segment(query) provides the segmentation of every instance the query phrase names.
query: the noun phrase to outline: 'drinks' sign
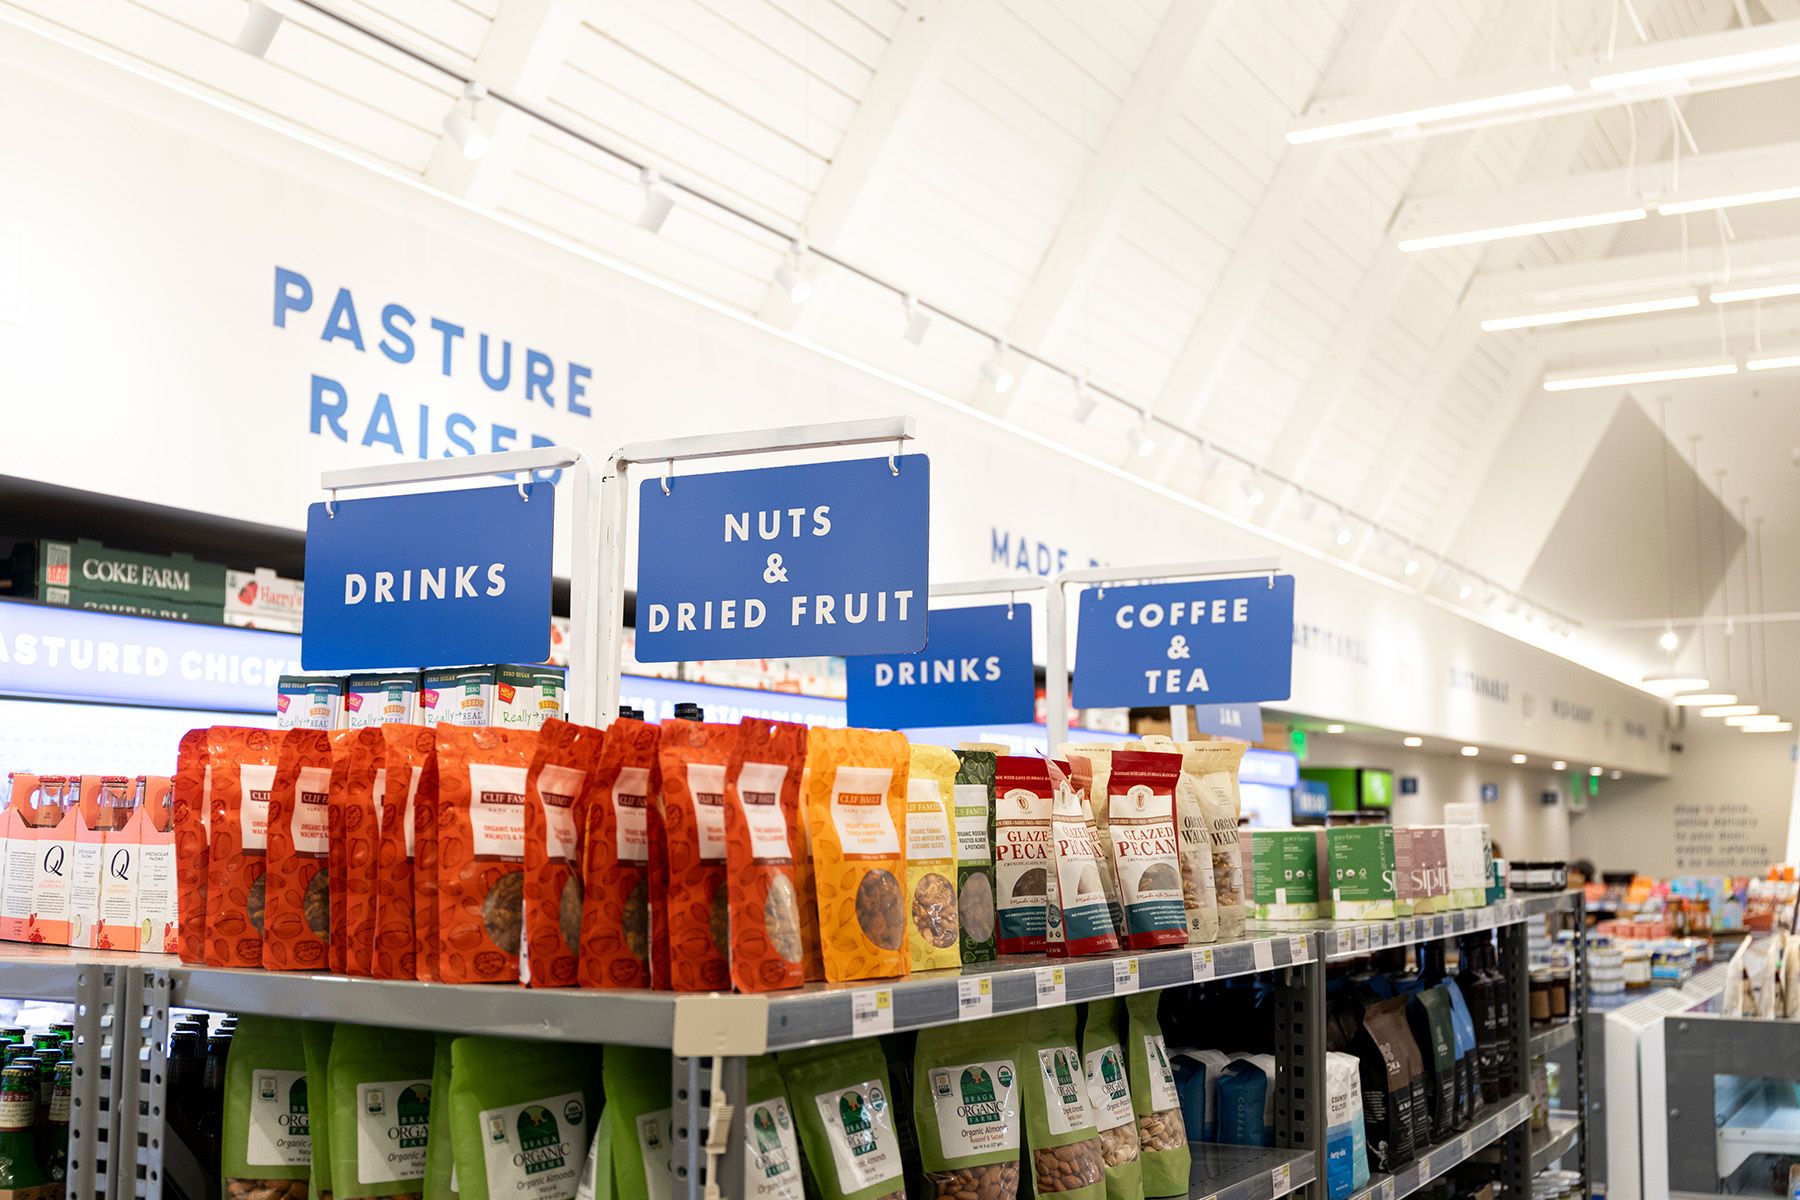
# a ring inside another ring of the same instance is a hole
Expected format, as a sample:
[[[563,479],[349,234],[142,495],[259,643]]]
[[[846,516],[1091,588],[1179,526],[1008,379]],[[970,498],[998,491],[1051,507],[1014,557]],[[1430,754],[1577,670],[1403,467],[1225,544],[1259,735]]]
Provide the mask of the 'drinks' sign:
[[[1290,698],[1291,682],[1294,587],[1292,576],[1255,577],[1124,587],[1087,588],[1080,597],[1073,702],[1078,707],[1160,706],[1278,701]]]
[[[929,640],[923,649],[911,654],[852,657],[847,662],[848,721],[854,726],[899,729],[940,726],[1028,723],[1035,718],[1035,686],[1030,609],[1022,603],[932,610]]]
[[[878,458],[644,480],[638,493],[639,543],[635,656],[645,662],[777,656],[856,655],[917,651],[926,643],[929,461],[923,454]]]

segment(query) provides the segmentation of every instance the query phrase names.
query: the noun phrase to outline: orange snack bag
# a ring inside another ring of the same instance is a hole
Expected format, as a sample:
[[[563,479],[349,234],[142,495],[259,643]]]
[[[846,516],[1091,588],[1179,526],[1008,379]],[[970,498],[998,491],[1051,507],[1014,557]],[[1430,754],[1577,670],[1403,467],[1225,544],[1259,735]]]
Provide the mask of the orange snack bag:
[[[662,788],[659,735],[659,760],[656,792],[651,796],[646,822],[647,837],[649,842],[648,893],[650,912],[650,975],[652,989],[671,990],[672,984],[669,885],[669,851]]]
[[[517,982],[523,934],[525,803],[527,778],[537,735],[532,731],[444,724],[436,727],[438,779],[435,830],[437,897],[437,978],[446,983]]]
[[[389,724],[379,726],[384,742],[382,785],[376,804],[379,832],[376,866],[375,924],[372,975],[380,979],[416,979],[417,960],[415,913],[415,851],[416,797],[428,787],[435,791],[435,738],[432,729],[415,725]]]
[[[216,726],[208,730],[208,761],[210,765],[210,802],[205,965],[216,967],[260,967],[262,963],[270,792],[274,786],[280,734],[268,729]]]
[[[581,832],[585,823],[586,785],[598,762],[606,735],[601,730],[549,717],[539,729],[525,794],[524,935],[520,965],[520,980],[532,987],[573,987],[577,981],[577,955],[580,947],[583,898],[580,864]]]
[[[671,988],[677,992],[729,989],[729,894],[726,885],[726,844],[724,810],[725,774],[738,733],[738,726],[671,719],[663,722],[659,750],[662,781],[662,811],[668,858],[666,909]]]
[[[859,729],[813,729],[808,737],[806,821],[810,833],[825,976],[831,982],[904,976],[909,970],[904,892],[905,858],[899,831],[904,828],[909,777],[909,746],[903,734]]]
[[[207,882],[210,815],[210,769],[207,756],[208,729],[191,729],[179,741],[172,801],[176,852],[177,926],[178,951],[182,962],[196,965],[205,963]]]
[[[328,940],[331,930],[329,879],[329,797],[334,772],[331,736],[327,731],[294,727],[280,733],[279,761],[268,805],[266,914],[261,965],[270,970],[320,970],[328,967]]]
[[[330,732],[333,766],[329,802],[329,865],[331,929],[328,954],[332,970],[364,978],[372,975],[376,921],[376,881],[380,813],[385,787],[385,741],[378,725]]]
[[[724,802],[729,905],[731,983],[740,992],[760,992],[799,987],[804,981],[799,899],[794,880],[794,840],[800,838],[799,813],[800,777],[804,768],[807,730],[804,726],[746,717],[742,720],[727,771]]]
[[[415,978],[420,981],[437,981],[440,977],[439,938],[439,882],[437,845],[439,776],[435,727],[430,727],[432,734],[431,751],[414,798],[414,853],[413,870]]]
[[[579,986],[586,988],[641,988],[650,986],[651,854],[651,823],[659,793],[659,725],[621,717],[608,725],[598,763],[586,787],[582,865],[584,892],[577,974]]]
[[[800,785],[796,819],[791,834],[792,848],[795,856],[793,874],[800,913],[803,977],[806,982],[822,981],[826,978],[820,940],[819,917],[810,830],[805,818],[806,798],[809,792],[809,773],[804,767],[800,773]]]

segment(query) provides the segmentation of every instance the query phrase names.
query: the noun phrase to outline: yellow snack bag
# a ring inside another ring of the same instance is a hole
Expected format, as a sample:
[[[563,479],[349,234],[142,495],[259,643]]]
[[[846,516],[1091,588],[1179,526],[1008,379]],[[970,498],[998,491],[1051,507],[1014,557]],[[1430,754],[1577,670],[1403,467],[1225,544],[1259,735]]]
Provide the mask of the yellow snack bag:
[[[936,745],[912,745],[906,816],[906,872],[908,905],[908,937],[911,970],[919,971],[961,966],[954,826],[954,787],[960,763],[954,751]]]
[[[908,973],[905,881],[906,860],[900,832],[905,827],[910,758],[906,737],[894,732],[821,728],[810,731],[807,750],[805,820],[810,836],[825,979],[834,982],[902,976]]]

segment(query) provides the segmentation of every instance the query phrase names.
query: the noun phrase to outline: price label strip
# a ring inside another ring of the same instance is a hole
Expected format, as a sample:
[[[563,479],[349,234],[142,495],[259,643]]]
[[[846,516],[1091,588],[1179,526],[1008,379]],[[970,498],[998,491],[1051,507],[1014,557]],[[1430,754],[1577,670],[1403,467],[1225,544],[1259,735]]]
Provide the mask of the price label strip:
[[[1382,1180],[1378,1191],[1379,1200],[1395,1200],[1397,1190],[1395,1180],[1390,1177]]]
[[[1367,951],[1370,946],[1370,930],[1366,927],[1359,926],[1352,930],[1352,949],[1358,951]]]
[[[1465,1161],[1472,1157],[1475,1152],[1473,1133],[1463,1133],[1460,1139],[1461,1145],[1462,1159]]]
[[[1056,1007],[1066,1003],[1066,988],[1064,967],[1042,967],[1035,970],[1037,1007],[1041,1008]]]
[[[894,1027],[893,997],[891,988],[859,989],[852,994],[853,1036],[858,1037],[892,1032]]]
[[[1113,991],[1115,995],[1124,995],[1139,991],[1139,963],[1136,957],[1114,960]]]
[[[1284,1163],[1273,1168],[1270,1173],[1272,1192],[1272,1196],[1277,1197],[1283,1196],[1291,1190],[1291,1175],[1290,1164]]]
[[[990,976],[983,975],[976,977],[959,979],[958,984],[958,997],[959,1019],[972,1020],[991,1016],[993,1011],[992,981]]]
[[[1254,968],[1259,972],[1267,971],[1273,968],[1274,962],[1273,943],[1265,939],[1259,939],[1252,943]]]
[[[1295,964],[1307,962],[1310,956],[1308,952],[1308,939],[1303,935],[1290,935],[1289,942],[1289,952],[1290,962]]]
[[[1210,980],[1214,977],[1215,969],[1213,957],[1213,950],[1209,948],[1192,950],[1192,978],[1196,981]]]

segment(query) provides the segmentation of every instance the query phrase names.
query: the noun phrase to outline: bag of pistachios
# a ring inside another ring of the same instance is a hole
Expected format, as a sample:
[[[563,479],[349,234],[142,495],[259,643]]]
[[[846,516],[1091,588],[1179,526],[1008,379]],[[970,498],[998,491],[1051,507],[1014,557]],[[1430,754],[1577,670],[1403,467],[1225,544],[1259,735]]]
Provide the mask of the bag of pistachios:
[[[1145,1197],[1171,1197],[1188,1195],[1191,1166],[1187,1137],[1168,1053],[1157,1015],[1158,992],[1132,994],[1125,999],[1126,1021],[1124,1030],[1132,1096],[1141,1151],[1144,1193]]]
[[[367,1197],[402,1197],[417,1200],[423,1190],[433,1097],[432,1084],[434,1037],[430,1033],[339,1024],[331,1043],[326,1092],[321,1092],[321,1109],[330,1113],[329,1151],[333,1191],[338,1199]],[[329,1095],[328,1110],[322,1097]]]
[[[984,1200],[1014,1200],[1018,1193],[1021,1126],[1019,1070],[1013,1047],[1017,1023],[1010,1017],[932,1028],[919,1032],[914,1054],[912,1114],[924,1171],[924,1196],[931,1200],[959,1200],[972,1194]]]
[[[447,1138],[454,1150],[455,1184],[464,1200],[574,1200],[591,1136],[600,1064],[589,1049],[569,1044],[471,1036],[456,1038],[451,1046],[450,1118]]]
[[[1082,1007],[1081,1049],[1091,1106],[1103,1149],[1107,1200],[1132,1200],[1143,1195],[1139,1142],[1123,1044],[1124,1006],[1120,1000],[1098,1000]]]
[[[1024,1161],[1031,1180],[1030,1196],[1060,1195],[1068,1200],[1103,1200],[1106,1195],[1103,1145],[1094,1117],[1081,1058],[1076,1045],[1075,1009],[1064,1007],[1036,1014],[1020,1033],[1017,1051],[1020,1069],[1027,1154]]]
[[[221,1136],[225,1200],[303,1200],[308,1193],[312,1156],[308,1078],[302,1022],[247,1015],[239,1019],[227,1064]]]

